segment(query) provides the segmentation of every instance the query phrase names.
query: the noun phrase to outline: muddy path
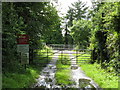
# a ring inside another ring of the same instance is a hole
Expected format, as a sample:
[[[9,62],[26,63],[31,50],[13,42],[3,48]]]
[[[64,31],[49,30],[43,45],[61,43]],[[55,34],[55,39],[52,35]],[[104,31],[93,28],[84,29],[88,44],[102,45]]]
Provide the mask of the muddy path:
[[[55,77],[55,73],[57,69],[56,68],[56,63],[58,59],[58,57],[60,53],[60,51],[59,50],[55,50],[53,51],[54,55],[52,59],[48,65],[47,63],[47,66],[43,68],[42,72],[41,70],[41,75],[40,73],[38,80],[37,78],[37,83],[32,87],[34,88],[56,88],[60,86],[55,85],[56,82]]]
[[[61,88],[60,86],[56,85],[56,83],[55,74],[57,69],[56,67],[56,63],[58,59],[58,57],[61,53],[66,54],[68,54],[70,58],[71,62],[71,69],[70,67],[71,71],[71,76],[73,81],[75,81],[75,85],[71,86],[73,88],[95,88],[96,90],[100,87],[89,77],[87,77],[80,67],[77,65],[75,56],[72,54],[76,54],[75,53],[74,51],[66,50],[63,51],[55,50],[53,51],[54,55],[52,59],[49,64],[46,64],[48,65],[44,68],[43,69],[41,72],[41,75],[40,73],[38,80],[37,78],[37,83],[32,87],[35,88]]]
[[[76,83],[76,86],[74,87],[79,88],[93,88],[97,89],[101,87],[97,86],[99,85],[95,83],[94,80],[93,80],[89,77],[85,75],[86,74],[82,71],[81,67],[78,66],[76,60],[76,56],[72,55],[76,53],[75,51],[66,51],[68,50],[64,51],[64,53],[69,54],[69,56],[71,60],[71,74],[73,79]]]

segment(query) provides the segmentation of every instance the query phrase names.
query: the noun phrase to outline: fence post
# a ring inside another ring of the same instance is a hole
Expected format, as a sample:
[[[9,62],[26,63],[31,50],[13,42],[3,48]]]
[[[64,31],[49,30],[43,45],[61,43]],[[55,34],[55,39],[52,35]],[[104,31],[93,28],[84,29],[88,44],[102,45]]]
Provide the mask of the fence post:
[[[63,50],[61,50],[61,62],[63,65]]]
[[[47,64],[49,62],[48,59],[48,48],[47,51]]]
[[[78,64],[77,55],[77,48],[76,51],[76,64]]]

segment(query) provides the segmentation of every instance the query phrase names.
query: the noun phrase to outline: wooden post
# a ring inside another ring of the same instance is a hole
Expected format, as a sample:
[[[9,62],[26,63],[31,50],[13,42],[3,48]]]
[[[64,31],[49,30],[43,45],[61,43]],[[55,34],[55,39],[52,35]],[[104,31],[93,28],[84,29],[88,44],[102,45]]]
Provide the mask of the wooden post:
[[[76,52],[76,64],[78,64],[77,53],[77,49]]]
[[[27,66],[25,63],[24,67],[25,65],[25,71]]]
[[[48,48],[47,51],[47,63],[49,63],[48,56]]]
[[[63,65],[63,50],[61,50],[61,62]]]

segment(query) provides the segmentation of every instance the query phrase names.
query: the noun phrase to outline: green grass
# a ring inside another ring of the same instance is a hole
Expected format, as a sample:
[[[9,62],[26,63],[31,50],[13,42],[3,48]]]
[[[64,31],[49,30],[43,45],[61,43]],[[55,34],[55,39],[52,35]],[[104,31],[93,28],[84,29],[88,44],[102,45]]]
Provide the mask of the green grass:
[[[13,72],[11,73],[12,72],[7,72],[4,74],[3,75],[3,81],[2,84],[3,82],[2,87],[5,88],[25,88],[26,86],[26,88],[33,84],[34,82],[35,84],[35,79],[39,77],[38,76],[40,72],[39,73],[40,68],[39,70],[36,66],[31,66],[27,68],[26,67],[26,71],[21,73],[18,73],[17,70],[14,74]]]
[[[78,60],[88,60],[86,61],[90,60],[90,54],[79,54],[80,56],[79,55]]]
[[[39,55],[41,56],[35,59],[33,64],[32,65],[28,65],[26,69],[24,68],[25,67],[19,64],[19,66],[17,66],[17,63],[14,67],[13,65],[14,68],[19,67],[20,67],[19,69],[15,69],[15,71],[5,71],[2,78],[2,87],[5,88],[27,88],[32,86],[30,85],[33,85],[36,81],[36,77],[37,79],[39,75],[41,70],[42,70],[43,66],[47,64],[51,59],[53,57],[44,58],[47,57],[45,53],[40,53],[40,51],[38,51],[38,57]],[[46,49],[44,50],[40,50],[43,52],[47,51],[46,50]],[[52,52],[52,51],[53,50],[49,51]],[[45,64],[40,64],[43,63]]]
[[[70,67],[70,63],[68,55],[66,57],[66,54],[61,54],[63,55],[61,59],[61,55],[59,56],[59,60],[57,62],[56,67],[57,65],[57,70],[55,75],[57,83],[57,84],[62,86],[63,85],[68,85],[73,84],[73,81],[71,81],[71,75],[70,77],[71,72]],[[62,60],[64,60],[65,63],[63,64]]]
[[[80,63],[80,66],[84,72],[85,72],[87,76],[91,77],[101,88],[118,88],[118,76],[116,76],[116,73],[110,72],[112,73],[108,72],[107,71],[106,69],[102,69],[100,65],[96,63],[94,64],[89,64],[89,60],[90,60],[90,55],[88,54],[83,54],[83,55],[78,57],[78,60],[84,60],[84,56],[85,56],[89,56],[89,57],[85,57],[87,58],[86,59],[88,58],[85,63]]]
[[[49,63],[51,60],[53,56],[53,52],[50,48],[46,47],[45,49],[39,50],[37,52],[37,56],[34,61],[34,64],[40,64],[40,67],[44,67],[43,66],[45,67],[47,63]],[[47,52],[48,52],[48,53],[47,54]]]
[[[85,64],[81,65],[82,69],[83,69],[84,72],[85,70],[86,75],[90,77],[97,83],[98,83],[98,85],[102,88],[118,88],[118,76],[114,75],[116,74],[106,72],[105,70],[100,68],[100,65],[95,63],[96,64]]]
[[[75,56],[77,55],[78,57],[77,58],[78,64],[88,63],[91,59],[90,56],[92,55],[88,54],[81,54],[77,53],[79,54],[72,54]]]
[[[53,55],[52,50],[48,48],[41,50],[39,50],[37,54],[38,54],[38,57],[35,59],[38,59],[34,62],[36,63],[40,63],[42,67],[43,66],[47,64],[45,63],[47,63],[52,59]],[[47,54],[47,52],[48,52],[48,53]]]

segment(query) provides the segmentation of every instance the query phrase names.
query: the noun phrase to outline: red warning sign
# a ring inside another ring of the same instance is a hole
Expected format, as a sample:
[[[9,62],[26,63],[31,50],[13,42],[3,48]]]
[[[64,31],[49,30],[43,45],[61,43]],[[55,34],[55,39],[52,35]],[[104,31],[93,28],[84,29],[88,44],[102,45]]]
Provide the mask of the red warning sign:
[[[29,44],[29,36],[25,34],[21,35],[18,35],[17,44]]]

